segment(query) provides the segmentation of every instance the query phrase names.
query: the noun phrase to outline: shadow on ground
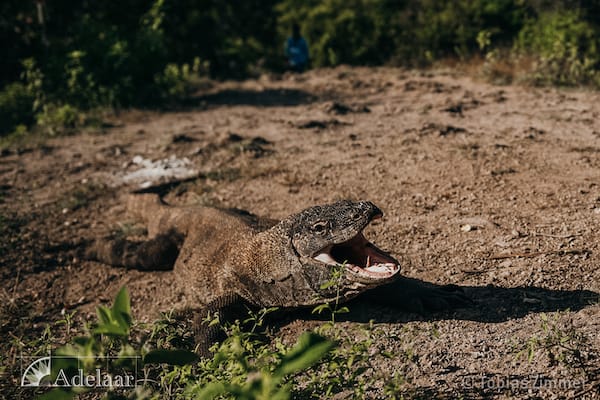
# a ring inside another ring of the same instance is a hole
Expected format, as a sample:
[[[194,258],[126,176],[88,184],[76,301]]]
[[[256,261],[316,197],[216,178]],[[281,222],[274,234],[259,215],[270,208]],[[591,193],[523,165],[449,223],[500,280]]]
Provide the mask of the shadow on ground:
[[[338,315],[337,320],[366,323],[371,320],[382,323],[407,322],[417,320],[439,320],[450,319],[465,320],[488,323],[497,323],[524,317],[532,313],[552,312],[565,310],[578,311],[586,307],[600,302],[600,294],[589,290],[554,290],[530,286],[507,288],[490,285],[484,286],[442,286],[411,278],[401,277],[397,284],[372,290],[347,303],[350,313]],[[322,319],[318,316],[308,316],[311,312],[302,312],[310,319]]]
[[[245,105],[261,107],[284,106],[297,106],[303,104],[308,104],[317,100],[317,97],[305,91],[294,89],[276,88],[278,89],[251,90],[247,89],[226,89],[211,94],[192,97],[185,104],[189,106],[204,106],[208,107],[226,105]]]

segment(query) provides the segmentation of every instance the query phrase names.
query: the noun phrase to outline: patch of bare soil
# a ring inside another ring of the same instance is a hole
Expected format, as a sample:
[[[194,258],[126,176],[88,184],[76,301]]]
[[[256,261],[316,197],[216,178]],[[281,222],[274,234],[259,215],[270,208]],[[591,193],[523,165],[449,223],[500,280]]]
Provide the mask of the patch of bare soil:
[[[107,131],[51,139],[44,145],[0,154],[0,268],[2,312],[2,360],[9,384],[20,351],[31,352],[46,327],[76,309],[74,325],[90,318],[96,305],[110,302],[122,284],[129,286],[135,315],[145,321],[182,304],[167,272],[141,273],[81,260],[77,252],[87,242],[112,232],[139,234],[135,221],[124,212],[123,196],[158,176],[165,201],[175,204],[207,204],[246,209],[256,214],[279,218],[313,205],[346,198],[371,200],[386,214],[366,232],[370,239],[403,261],[403,275],[436,283],[460,285],[475,300],[473,308],[424,317],[384,308],[364,310],[358,300],[350,305],[352,312],[341,324],[351,332],[372,318],[382,333],[373,349],[390,355],[372,365],[382,377],[403,377],[401,388],[409,397],[518,398],[598,398],[600,342],[600,240],[600,93],[583,90],[561,90],[489,85],[449,72],[424,72],[346,67],[238,83],[216,83],[208,93],[200,93],[185,110],[174,112],[131,112],[122,114]],[[281,327],[280,333],[292,339],[312,324],[301,319]],[[49,342],[62,343],[70,337],[69,329],[55,329]],[[169,176],[169,163],[185,169]],[[377,390],[367,397],[384,397]]]

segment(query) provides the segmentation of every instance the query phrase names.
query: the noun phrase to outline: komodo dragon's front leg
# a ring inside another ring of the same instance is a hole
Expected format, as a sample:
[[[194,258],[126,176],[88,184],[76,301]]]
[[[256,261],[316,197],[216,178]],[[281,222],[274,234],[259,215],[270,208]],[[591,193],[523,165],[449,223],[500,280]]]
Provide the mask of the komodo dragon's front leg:
[[[222,327],[221,323],[226,322],[231,322],[247,318],[249,309],[256,308],[237,293],[231,292],[220,296],[208,304],[198,312],[195,315],[193,326],[196,349],[195,350],[200,356],[205,357],[211,356],[210,347],[215,343],[222,341],[225,337],[225,332]],[[211,324],[212,318],[217,314],[220,324]]]

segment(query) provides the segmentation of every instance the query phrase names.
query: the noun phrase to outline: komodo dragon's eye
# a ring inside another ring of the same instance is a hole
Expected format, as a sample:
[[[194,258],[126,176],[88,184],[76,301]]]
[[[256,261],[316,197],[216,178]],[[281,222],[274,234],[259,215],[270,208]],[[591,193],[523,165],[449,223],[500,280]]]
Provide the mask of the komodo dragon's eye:
[[[353,221],[356,221],[361,219],[363,215],[359,212],[354,212],[350,215],[350,219]]]
[[[322,221],[315,223],[312,227],[312,231],[318,234],[323,234],[327,232],[328,228],[328,223],[323,221]]]

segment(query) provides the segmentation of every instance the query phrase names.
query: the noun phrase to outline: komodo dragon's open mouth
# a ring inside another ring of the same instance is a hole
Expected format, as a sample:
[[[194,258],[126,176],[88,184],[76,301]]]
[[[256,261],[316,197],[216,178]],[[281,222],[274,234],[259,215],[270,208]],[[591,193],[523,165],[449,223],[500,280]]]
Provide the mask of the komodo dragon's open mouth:
[[[347,271],[354,275],[371,280],[381,280],[390,278],[400,271],[400,266],[395,259],[391,257],[378,248],[372,243],[366,239],[362,232],[361,232],[349,240],[338,244],[330,245],[319,251],[313,258],[323,263],[330,264],[341,264],[345,266]],[[373,219],[381,218],[381,215],[375,215]]]

